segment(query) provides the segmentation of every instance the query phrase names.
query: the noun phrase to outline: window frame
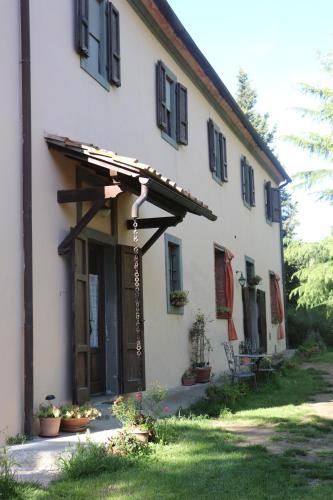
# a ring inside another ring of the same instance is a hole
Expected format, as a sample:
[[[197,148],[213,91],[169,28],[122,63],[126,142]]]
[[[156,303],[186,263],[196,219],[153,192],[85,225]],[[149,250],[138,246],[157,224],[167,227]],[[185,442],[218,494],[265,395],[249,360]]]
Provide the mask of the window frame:
[[[214,272],[215,294],[215,315],[216,319],[229,319],[230,317],[230,313],[226,311],[227,312],[218,312],[218,305],[227,307],[227,300],[226,277],[226,266],[225,253],[226,249],[220,245],[214,244]],[[224,274],[224,280],[223,284],[224,286],[224,290],[225,304],[218,304],[217,289],[217,284],[216,263],[216,253],[218,253],[223,254]]]
[[[218,125],[210,118],[207,123],[208,127],[208,143],[209,163],[212,177],[216,182],[222,186],[224,183],[228,182],[227,149],[226,142],[226,137],[221,131]],[[211,139],[214,143],[214,152],[211,151]],[[214,166],[211,164],[214,158]],[[210,136],[212,130],[213,137]]]
[[[161,130],[161,136],[174,147],[178,150],[177,135],[177,108],[176,97],[177,81],[177,77],[162,63],[164,67],[165,71],[165,80],[169,82],[170,90],[170,110],[167,109],[167,103],[166,105],[167,113],[169,110],[170,116],[170,130],[171,136],[167,131]],[[167,94],[166,96],[166,103],[167,101]]]
[[[165,268],[166,288],[166,292],[167,314],[173,314],[184,315],[184,307],[176,307],[171,304],[170,299],[170,295],[173,290],[171,289],[170,272],[171,268],[169,255],[169,249],[170,245],[177,247],[178,253],[177,260],[178,258],[178,278],[179,286],[178,290],[183,290],[183,278],[182,255],[182,240],[174,236],[169,234],[164,234],[165,250]]]
[[[241,160],[240,164],[241,168],[241,194],[243,201],[244,205],[250,210],[255,206],[255,190],[254,171],[253,167],[249,163],[245,156],[241,156]]]

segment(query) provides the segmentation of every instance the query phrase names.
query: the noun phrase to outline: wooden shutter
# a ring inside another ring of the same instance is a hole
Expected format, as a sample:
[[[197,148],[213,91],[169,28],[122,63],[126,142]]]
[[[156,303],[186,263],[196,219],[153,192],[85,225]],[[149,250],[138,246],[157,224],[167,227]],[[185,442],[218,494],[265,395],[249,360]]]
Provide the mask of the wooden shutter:
[[[227,182],[228,180],[227,158],[226,143],[226,137],[222,134],[220,132],[220,148],[221,168],[221,177],[223,182]]]
[[[246,339],[250,339],[251,341],[251,320],[250,299],[250,291],[248,287],[243,287],[242,290],[243,313],[244,338]]]
[[[247,175],[247,166],[246,159],[247,158],[243,157],[241,159],[241,183],[242,193],[242,197],[244,201],[247,201],[246,197],[246,193]]]
[[[271,313],[271,322],[275,324],[279,323],[278,322],[278,318],[277,301],[275,283],[275,275],[271,272],[269,276],[270,280],[270,293]]]
[[[160,60],[156,66],[156,102],[157,120],[157,124],[160,129],[166,132],[168,127],[167,126],[167,119],[166,96],[166,71],[163,64]]]
[[[254,175],[254,171],[252,167],[250,165],[249,168],[249,173],[248,171],[249,177],[250,196],[250,204],[251,206],[255,206],[255,192]]]
[[[272,218],[272,222],[281,222],[281,209],[280,196],[280,192],[278,188],[271,188],[271,196]]]
[[[90,366],[89,311],[88,274],[88,241],[82,234],[74,240],[72,256],[73,280],[73,295],[72,299],[73,321],[72,349],[73,359],[73,403],[81,404],[90,399]]]
[[[121,83],[120,52],[120,38],[119,17],[119,13],[118,11],[111,2],[108,2],[107,7],[107,16],[108,22],[107,26],[108,36],[107,38],[108,42],[108,79],[110,83],[120,87]]]
[[[265,291],[257,289],[257,296],[258,318],[258,325],[259,341],[259,345],[260,351],[266,353],[267,351],[267,333],[266,310],[266,306]]]
[[[121,338],[122,360],[122,388],[124,393],[132,392],[145,389],[145,375],[143,318],[142,285],[142,266],[140,257],[140,293],[141,299],[140,304],[142,353],[141,357],[137,357],[136,346],[136,333],[135,329],[136,319],[135,303],[134,274],[133,266],[134,262],[134,254],[133,247],[123,246],[118,245],[118,262],[120,270],[120,324]]]
[[[176,89],[176,99],[177,117],[176,121],[177,139],[178,144],[188,145],[188,116],[187,93],[187,89],[181,84],[177,82]]]
[[[226,285],[226,271],[225,252],[216,248],[215,249],[215,286],[216,308],[216,317],[220,319],[225,319],[230,316],[228,312],[222,309],[227,306]]]
[[[271,182],[266,182],[265,185],[265,202],[266,214],[266,218],[270,221],[272,221],[272,209],[271,186]]]
[[[216,173],[216,158],[215,143],[215,139],[214,134],[215,136],[215,131],[214,122],[210,119],[209,118],[208,125],[208,140],[209,158],[209,162],[210,170],[214,173]]]
[[[79,53],[82,57],[89,57],[89,0],[76,0],[76,46]]]

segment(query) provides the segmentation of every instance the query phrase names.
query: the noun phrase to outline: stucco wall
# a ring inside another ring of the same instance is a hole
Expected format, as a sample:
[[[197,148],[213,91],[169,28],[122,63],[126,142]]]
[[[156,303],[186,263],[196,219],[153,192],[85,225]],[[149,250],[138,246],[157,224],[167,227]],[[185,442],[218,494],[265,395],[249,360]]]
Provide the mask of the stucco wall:
[[[286,343],[276,341],[276,327],[270,323],[270,308],[268,274],[269,270],[281,273],[278,224],[267,225],[264,214],[264,181],[269,179],[267,174],[230,130],[199,91],[154,37],[125,0],[114,1],[120,12],[122,71],[122,85],[108,92],[80,67],[80,59],[74,49],[72,1],[59,0],[51,5],[44,0],[31,0],[32,101],[33,117],[33,219],[35,365],[35,407],[50,393],[55,394],[59,403],[70,398],[70,305],[69,260],[57,255],[57,247],[75,220],[75,206],[57,205],[56,190],[75,187],[75,172],[72,163],[59,154],[49,151],[44,140],[45,132],[66,136],[104,147],[149,163],[206,202],[219,217],[215,223],[189,213],[183,223],[168,232],[182,239],[184,289],[189,290],[189,301],[183,316],[167,314],[163,236],[144,256],[143,267],[145,322],[146,369],[147,384],[157,380],[170,386],[179,385],[182,372],[189,365],[188,331],[198,307],[212,319],[208,333],[212,340],[214,350],[211,359],[215,374],[227,367],[221,342],[227,339],[227,321],[215,319],[214,243],[227,247],[234,253],[233,268],[245,272],[245,254],[255,259],[256,272],[263,277],[262,287],[266,292],[269,351],[284,349]],[[189,145],[176,150],[162,139],[155,118],[155,64],[160,58],[188,89],[189,121]],[[212,179],[208,164],[207,121],[210,116],[219,125],[227,139],[229,182],[221,187]],[[244,153],[255,169],[256,207],[249,211],[241,200],[240,157]],[[130,215],[132,196],[125,195],[119,199],[119,243],[131,244],[131,234],[125,229],[125,221]],[[241,290],[236,279],[234,318],[240,341],[243,336]],[[142,207],[141,216],[161,215],[158,209],[146,204]],[[7,258],[16,259],[15,269],[19,267],[20,254],[9,250]],[[109,228],[105,221],[100,219],[92,224],[97,228]],[[140,241],[144,242],[153,231],[140,232]],[[13,330],[18,331],[20,318],[14,317]],[[16,279],[12,294],[20,292]],[[14,16],[18,7],[11,7]],[[13,215],[16,208],[11,204]]]
[[[20,111],[20,40],[18,34],[19,11],[17,2],[10,0],[3,0],[0,4],[0,58],[2,70],[1,75],[0,110],[0,131],[2,180],[0,184],[1,230],[0,271],[1,293],[0,320],[0,409],[0,445],[6,437],[11,436],[22,430],[23,414],[23,376],[22,335],[23,330],[22,303],[22,270],[21,179],[21,134]]]

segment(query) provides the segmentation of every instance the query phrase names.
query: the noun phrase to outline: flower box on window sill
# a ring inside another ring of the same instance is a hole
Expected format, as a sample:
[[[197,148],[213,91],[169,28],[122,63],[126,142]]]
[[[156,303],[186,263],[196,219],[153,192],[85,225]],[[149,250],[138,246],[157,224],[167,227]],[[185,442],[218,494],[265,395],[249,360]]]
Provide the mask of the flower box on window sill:
[[[230,307],[225,306],[217,305],[216,310],[216,317],[219,319],[229,319],[231,316],[231,311]]]
[[[188,302],[188,291],[184,291],[180,290],[178,291],[174,291],[170,293],[170,304],[175,307],[181,307],[185,306]]]
[[[259,285],[262,280],[262,279],[258,274],[247,279],[247,282],[250,287],[254,287],[258,285]]]

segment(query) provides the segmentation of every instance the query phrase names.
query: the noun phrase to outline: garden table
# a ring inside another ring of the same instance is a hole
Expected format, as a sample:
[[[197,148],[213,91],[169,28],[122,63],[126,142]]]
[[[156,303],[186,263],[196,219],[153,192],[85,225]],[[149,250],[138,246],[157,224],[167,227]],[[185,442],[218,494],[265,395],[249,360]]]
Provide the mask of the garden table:
[[[244,353],[246,354],[234,354],[235,359],[236,358],[239,358],[240,361],[242,357],[250,360],[250,364],[251,362],[255,363],[256,367],[256,373],[258,374],[260,367],[261,360],[264,358],[268,358],[273,356],[269,354],[258,354],[260,353],[255,354],[251,353],[252,354],[248,354]]]

